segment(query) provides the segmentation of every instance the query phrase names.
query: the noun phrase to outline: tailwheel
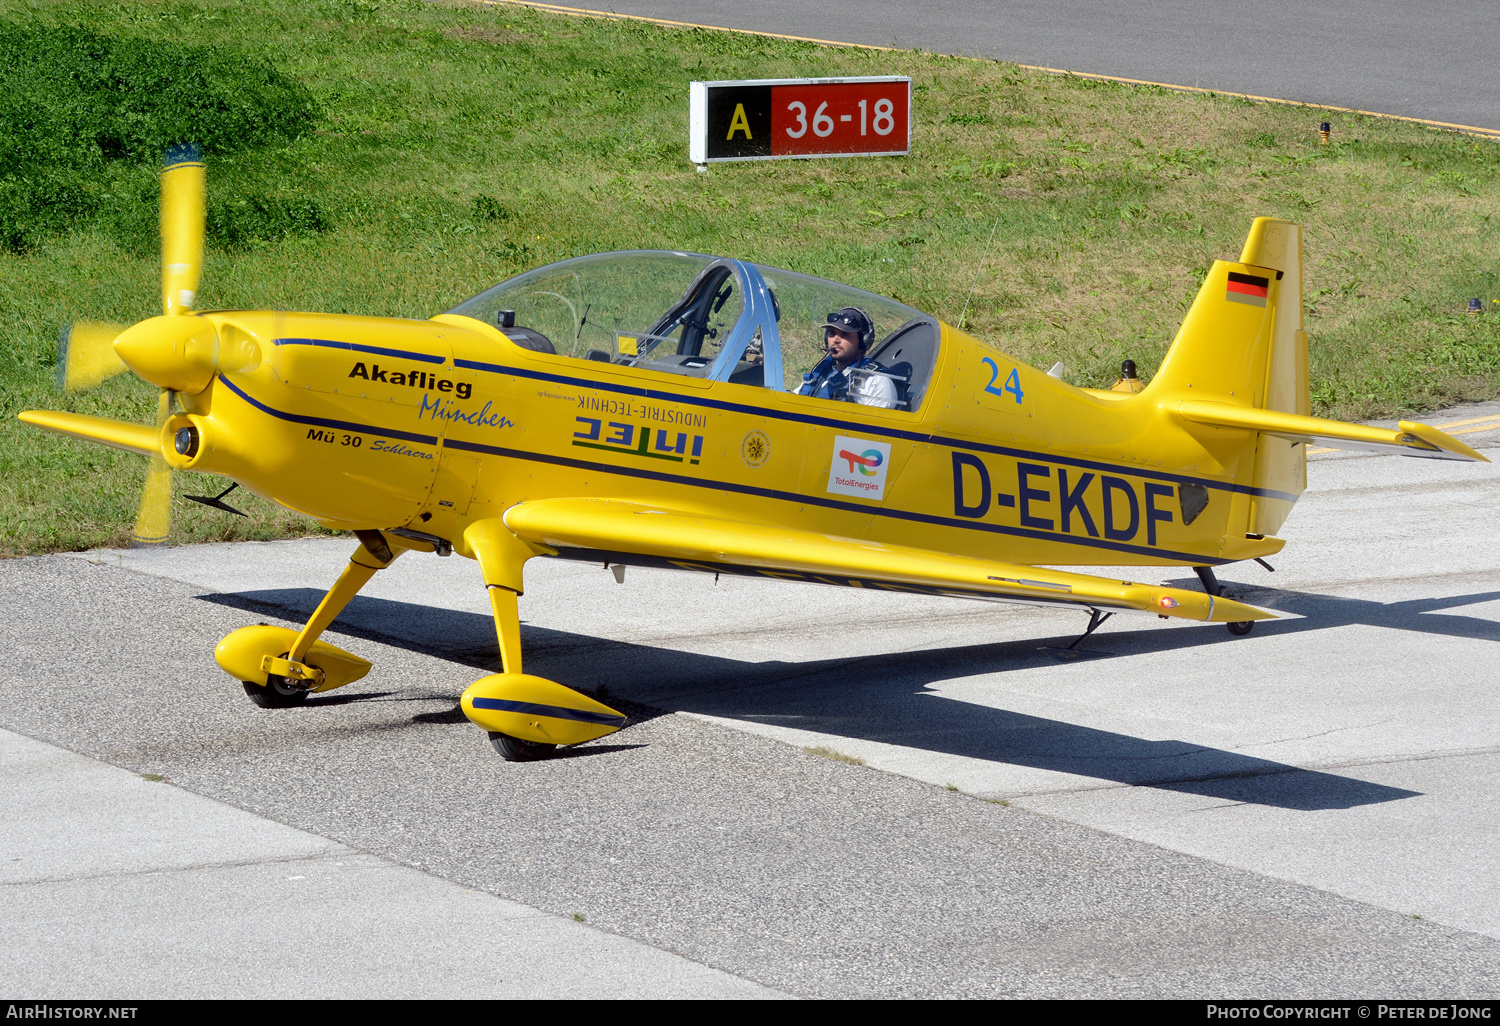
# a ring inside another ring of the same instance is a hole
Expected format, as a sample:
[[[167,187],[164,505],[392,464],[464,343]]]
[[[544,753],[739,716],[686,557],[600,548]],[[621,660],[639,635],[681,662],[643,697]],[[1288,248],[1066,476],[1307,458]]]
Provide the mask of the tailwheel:
[[[514,762],[536,761],[549,757],[556,748],[556,744],[534,742],[492,731],[488,733],[491,745],[500,756],[507,761]]]
[[[1206,595],[1228,598],[1233,597],[1218,581],[1211,567],[1205,566],[1195,566],[1194,569],[1202,584]],[[1253,621],[1226,622],[1226,627],[1231,634],[1237,636],[1243,636],[1249,634],[1253,627]]]

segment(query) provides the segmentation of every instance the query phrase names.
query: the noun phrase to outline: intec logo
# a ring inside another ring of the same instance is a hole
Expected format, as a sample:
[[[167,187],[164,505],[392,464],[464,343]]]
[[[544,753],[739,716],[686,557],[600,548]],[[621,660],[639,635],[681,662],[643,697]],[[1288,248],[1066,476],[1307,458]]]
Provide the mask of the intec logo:
[[[884,461],[882,453],[875,449],[868,449],[859,455],[847,450],[841,450],[838,454],[839,458],[847,461],[850,473],[857,471],[862,475],[868,477],[875,476]]]

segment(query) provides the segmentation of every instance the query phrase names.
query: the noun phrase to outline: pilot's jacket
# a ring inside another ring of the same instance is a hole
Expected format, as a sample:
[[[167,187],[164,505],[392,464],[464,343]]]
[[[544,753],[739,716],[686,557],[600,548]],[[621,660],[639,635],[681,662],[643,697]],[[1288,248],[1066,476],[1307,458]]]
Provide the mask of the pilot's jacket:
[[[803,382],[797,393],[825,399],[843,400],[848,397],[849,381],[849,371],[855,369],[885,370],[881,364],[865,356],[843,369],[837,367],[832,356],[827,356],[809,372],[803,375]],[[887,378],[873,378],[875,391],[856,395],[855,401],[865,405],[892,407],[896,405],[897,397],[894,387]]]

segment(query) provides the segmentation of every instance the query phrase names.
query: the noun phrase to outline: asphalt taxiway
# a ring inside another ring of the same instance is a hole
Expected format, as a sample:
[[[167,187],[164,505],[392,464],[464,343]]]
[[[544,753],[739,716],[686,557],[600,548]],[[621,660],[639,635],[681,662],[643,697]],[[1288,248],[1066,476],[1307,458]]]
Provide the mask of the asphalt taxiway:
[[[537,765],[503,763],[455,707],[461,689],[495,664],[493,632],[475,564],[408,554],[377,578],[335,624],[329,639],[376,661],[368,678],[294,710],[258,710],[211,661],[216,639],[247,622],[299,622],[334,578],[353,545],[333,539],[58,555],[0,562],[0,599],[14,654],[0,670],[0,816],[1,985],[26,996],[143,995],[653,994],[843,996],[1500,996],[1500,819],[1491,802],[1500,769],[1497,645],[1500,640],[1500,473],[1495,467],[1327,452],[1314,457],[1273,574],[1248,563],[1221,575],[1242,598],[1287,614],[1235,639],[1221,627],[1117,616],[1087,642],[1101,656],[1063,664],[1040,647],[1067,643],[1082,616],[937,599],[630,569],[622,585],[601,567],[533,560],[522,605],[528,671],[598,692],[633,717],[624,731]],[[1500,458],[1500,403],[1426,419],[1464,422],[1465,440]]]
[[[1500,131],[1500,83],[1493,74],[1493,41],[1500,33],[1500,6],[1481,0],[1436,0],[1418,5],[1391,0],[1271,0],[1254,8],[1180,0],[1119,3],[1112,0],[949,0],[917,4],[904,0],[829,0],[816,4],[771,0],[732,4],[686,0],[613,0],[609,5],[578,0],[565,7],[834,41],[996,59],[1056,69],[1345,107]]]

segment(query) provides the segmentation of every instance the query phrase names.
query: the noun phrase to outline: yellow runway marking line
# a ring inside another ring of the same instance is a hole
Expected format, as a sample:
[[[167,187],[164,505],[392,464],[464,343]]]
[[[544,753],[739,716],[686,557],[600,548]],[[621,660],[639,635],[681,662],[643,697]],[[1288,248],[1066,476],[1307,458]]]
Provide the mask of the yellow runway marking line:
[[[1500,430],[1500,422],[1496,422],[1488,425],[1446,432],[1451,435],[1464,435],[1474,433],[1483,433],[1496,430]]]
[[[1462,435],[1500,430],[1500,414],[1431,425],[1450,435]],[[1307,456],[1342,451],[1335,448],[1321,447],[1306,450]],[[1463,428],[1460,430],[1449,430],[1452,428]]]
[[[1479,127],[1318,103],[1099,74],[1078,72],[1042,66],[1018,64],[1021,69],[1054,75],[1151,87],[1202,95],[1214,95],[1260,102],[1352,114],[1421,125],[1438,130],[1456,131],[1500,141],[1500,129]],[[827,46],[891,52],[902,48],[864,44],[672,20],[537,2],[533,0],[475,0],[485,6],[503,5],[525,7],[567,16],[641,22],[671,27],[708,30],[811,43]],[[966,58],[961,55],[948,55],[971,60],[984,58]]]
[[[1474,425],[1490,424],[1494,426],[1500,427],[1500,415],[1488,415],[1488,416],[1431,425],[1446,431],[1450,428],[1456,428]],[[1481,427],[1472,429],[1476,431],[1488,430],[1488,428]],[[1472,433],[1471,431],[1459,432],[1450,431],[1447,433]]]

